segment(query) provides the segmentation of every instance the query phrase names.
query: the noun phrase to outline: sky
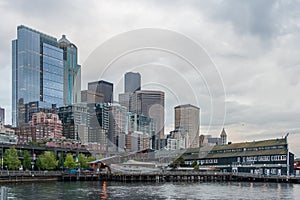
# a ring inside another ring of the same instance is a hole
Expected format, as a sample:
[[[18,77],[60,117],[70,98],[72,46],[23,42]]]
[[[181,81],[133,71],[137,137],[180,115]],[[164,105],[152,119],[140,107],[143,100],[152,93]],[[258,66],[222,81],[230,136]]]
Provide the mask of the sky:
[[[201,133],[218,136],[224,126],[230,142],[240,142],[276,138],[280,138],[289,133],[288,139],[290,150],[300,157],[300,102],[300,2],[295,0],[222,0],[200,1],[196,0],[148,1],[85,1],[81,0],[75,1],[44,0],[38,1],[8,1],[0,0],[0,16],[2,24],[0,30],[0,106],[6,108],[6,123],[11,123],[11,41],[16,38],[16,27],[22,24],[60,39],[63,34],[79,48],[79,62],[82,66],[82,89],[86,89],[88,82],[103,79],[115,83],[115,101],[123,90],[123,74],[127,71],[136,71],[142,74],[142,89],[153,89],[166,91],[165,133],[174,128],[174,105],[190,103],[201,108]]]

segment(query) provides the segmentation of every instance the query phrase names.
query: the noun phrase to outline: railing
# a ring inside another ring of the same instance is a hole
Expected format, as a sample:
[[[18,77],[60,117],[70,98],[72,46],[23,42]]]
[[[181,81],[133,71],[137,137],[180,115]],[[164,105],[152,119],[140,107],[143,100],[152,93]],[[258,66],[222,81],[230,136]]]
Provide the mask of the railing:
[[[10,170],[1,170],[0,172],[0,176],[36,176],[34,175],[39,176],[59,176],[63,173],[60,171],[26,171]]]

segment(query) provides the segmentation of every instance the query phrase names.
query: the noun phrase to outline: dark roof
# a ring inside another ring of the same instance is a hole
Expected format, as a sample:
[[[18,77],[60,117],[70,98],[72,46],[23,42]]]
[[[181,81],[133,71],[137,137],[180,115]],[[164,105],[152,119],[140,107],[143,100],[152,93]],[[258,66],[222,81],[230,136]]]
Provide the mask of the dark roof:
[[[259,141],[236,143],[226,145],[204,146],[206,147],[197,148],[193,148],[189,149],[185,152],[183,157],[186,159],[190,159],[213,158],[232,157],[243,156],[267,155],[278,155],[287,154],[287,149],[286,147],[273,149],[262,150],[256,149],[258,150],[248,150],[248,148],[264,147],[279,146],[286,146],[287,142],[285,138],[281,138],[283,139],[275,139]],[[230,150],[233,149],[239,149],[239,151],[231,152],[221,152],[224,150]]]
[[[200,109],[200,108],[190,104],[185,104],[183,105],[179,105],[173,108],[176,108],[174,109],[178,108],[191,107],[198,109]]]
[[[213,151],[222,150],[231,149],[248,148],[260,147],[273,146],[282,145],[286,145],[287,143],[285,138],[281,138],[283,139],[275,139],[259,141],[248,142],[238,143],[233,143],[226,145],[216,145],[213,149]]]

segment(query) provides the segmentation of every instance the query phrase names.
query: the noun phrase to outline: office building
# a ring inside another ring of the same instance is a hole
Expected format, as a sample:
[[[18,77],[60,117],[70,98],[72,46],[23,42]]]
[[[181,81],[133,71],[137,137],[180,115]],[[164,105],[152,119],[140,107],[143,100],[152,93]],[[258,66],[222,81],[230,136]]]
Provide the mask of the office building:
[[[104,98],[104,99],[102,103],[113,103],[113,83],[112,83],[102,80],[99,81],[91,82],[88,83],[88,90],[95,93],[96,94],[100,93],[103,94]]]
[[[119,96],[119,104],[125,107],[129,110],[130,104],[130,97],[132,93],[120,93]]]
[[[1,121],[4,125],[5,123],[5,109],[0,107],[0,123]]]
[[[88,105],[87,103],[88,111],[88,142],[91,143],[99,143],[106,148],[107,146],[108,141],[109,121],[109,107],[107,103],[89,103]]]
[[[113,145],[113,150],[120,151],[124,151],[125,143],[125,135],[127,132],[127,108],[118,104],[114,103],[114,104],[109,105],[109,133],[108,138]]]
[[[127,72],[124,77],[124,93],[119,94],[119,103],[123,106],[124,106],[128,109],[129,109],[130,103],[130,96],[136,91],[141,90],[141,75],[138,73],[131,72]]]
[[[63,128],[63,136],[67,138],[68,139],[72,139],[81,141],[83,144],[88,142],[88,108],[86,104],[85,103],[81,103],[79,104],[75,104],[62,107],[59,108],[58,114],[61,120],[62,120]]]
[[[190,104],[185,104],[187,105],[181,105],[177,106],[174,108],[175,112],[175,129],[176,129],[180,128],[182,131],[186,133],[186,143],[185,148],[194,148],[199,147],[199,137],[200,117],[200,109],[197,107]]]
[[[88,103],[95,103],[104,102],[104,95],[101,93],[97,93],[94,91],[86,90],[82,90],[81,93],[81,102]]]
[[[141,90],[137,91],[136,91],[131,95],[130,100],[130,105],[129,110],[131,113],[135,113],[139,115],[141,115],[152,118],[155,122],[156,124],[156,128],[155,133],[150,137],[155,140],[153,148],[155,149],[159,149],[161,145],[160,144],[160,140],[165,138],[164,137],[164,107],[165,103],[164,92],[160,91]]]
[[[78,103],[82,102],[81,101],[81,67],[78,63],[78,51],[76,46],[67,39],[65,35],[62,35],[62,38],[58,41],[59,49],[60,47],[63,51],[63,55],[64,77],[64,92],[63,97],[64,105],[70,105]]]
[[[124,84],[124,92],[127,93],[134,93],[136,91],[141,90],[141,75],[138,73],[131,72],[127,72],[125,75]]]
[[[13,126],[19,126],[19,110],[22,106],[31,102],[38,102],[38,108],[51,108],[54,104],[58,107],[63,106],[64,73],[63,58],[63,50],[59,48],[58,43],[56,38],[32,29],[22,25],[17,27],[17,39],[12,41],[12,122]],[[29,121],[25,121],[26,124]]]

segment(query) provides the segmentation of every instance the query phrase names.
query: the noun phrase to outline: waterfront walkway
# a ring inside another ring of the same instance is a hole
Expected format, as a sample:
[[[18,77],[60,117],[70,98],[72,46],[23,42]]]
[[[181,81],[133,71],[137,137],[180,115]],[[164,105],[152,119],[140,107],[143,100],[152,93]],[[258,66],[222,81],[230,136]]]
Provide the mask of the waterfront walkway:
[[[257,182],[267,182],[290,183],[300,183],[300,177],[288,176],[274,176],[258,175],[246,173],[230,173],[207,171],[208,172],[190,171],[168,171],[156,173],[110,173],[88,172],[90,171],[73,173],[57,171],[8,171],[0,171],[0,182],[19,182],[42,181],[110,181],[131,182],[135,182],[139,181],[144,182],[208,182],[206,181],[213,182],[240,181]]]

